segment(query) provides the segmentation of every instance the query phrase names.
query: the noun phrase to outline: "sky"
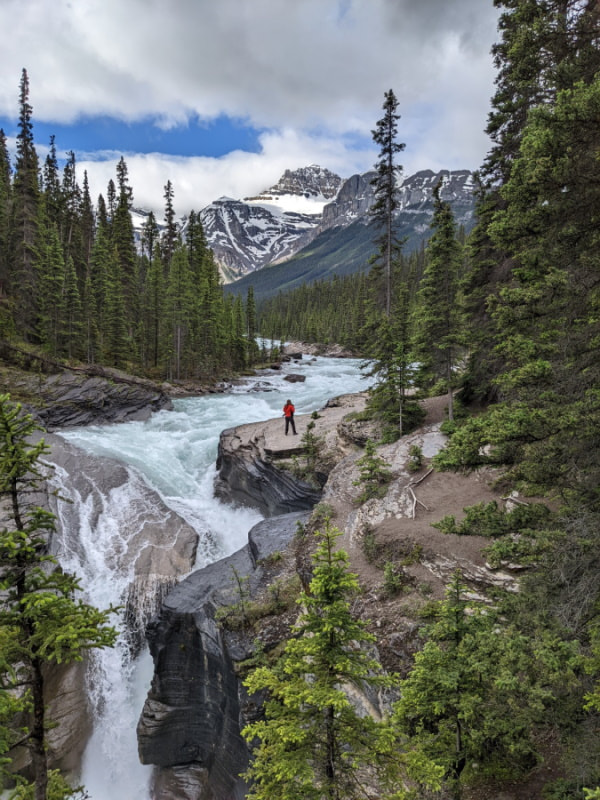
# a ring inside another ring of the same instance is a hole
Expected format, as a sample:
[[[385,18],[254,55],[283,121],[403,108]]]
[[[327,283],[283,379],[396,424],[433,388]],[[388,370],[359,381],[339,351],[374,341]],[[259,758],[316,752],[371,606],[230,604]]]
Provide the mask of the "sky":
[[[19,87],[23,67],[28,71],[35,146],[42,162],[53,134],[59,156],[74,151],[80,181],[87,170],[93,202],[115,176],[115,164],[124,156],[136,206],[154,211],[160,221],[164,215],[164,187],[170,179],[174,192],[173,204],[177,215],[198,211],[220,196],[239,198],[254,195],[276,183],[285,170],[318,164],[345,178],[372,168],[379,154],[371,134],[383,112],[384,93],[392,88],[399,102],[398,141],[407,145],[399,157],[405,177],[421,169],[478,169],[490,145],[484,132],[496,78],[489,49],[497,39],[497,12],[491,0],[0,0],[0,124],[12,149],[17,131]]]

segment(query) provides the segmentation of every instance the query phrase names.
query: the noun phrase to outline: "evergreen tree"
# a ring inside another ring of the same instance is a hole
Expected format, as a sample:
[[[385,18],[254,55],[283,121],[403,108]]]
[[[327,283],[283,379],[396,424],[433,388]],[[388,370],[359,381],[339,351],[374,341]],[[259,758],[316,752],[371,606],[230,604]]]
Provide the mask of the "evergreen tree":
[[[8,290],[9,278],[8,246],[10,205],[11,201],[11,167],[6,138],[4,130],[0,127],[0,298],[4,298]],[[0,320],[0,332],[2,329],[2,324]]]
[[[191,325],[193,313],[193,294],[188,256],[185,248],[180,241],[175,249],[170,266],[166,291],[166,306],[165,313],[169,343],[169,367],[168,377],[178,379],[188,376],[191,365]]]
[[[130,340],[128,334],[128,319],[117,248],[108,246],[108,259],[106,263],[104,308],[103,313],[105,325],[103,340],[103,361],[107,360],[110,365],[123,368],[131,357]]]
[[[394,721],[407,737],[409,746],[443,768],[454,798],[460,799],[464,785],[488,776],[498,779],[514,779],[530,769],[538,759],[534,734],[535,725],[543,722],[546,707],[552,705],[555,688],[574,678],[573,670],[577,660],[572,646],[561,643],[552,635],[536,641],[525,635],[498,610],[470,599],[460,574],[456,571],[447,590],[445,600],[439,603],[434,611],[434,619],[426,631],[428,639],[423,649],[416,654],[413,668],[401,685],[401,698],[395,706]]]
[[[441,186],[439,182],[434,189],[434,214],[431,225],[433,232],[427,247],[428,259],[417,297],[415,349],[417,358],[421,363],[418,380],[421,386],[431,386],[436,379],[443,379],[448,393],[448,419],[453,420],[453,389],[455,381],[453,371],[458,359],[462,330],[462,322],[458,298],[458,284],[461,250],[456,235],[456,228],[450,204],[441,200]]]
[[[10,291],[15,303],[15,322],[20,333],[28,339],[33,339],[37,315],[38,291],[35,264],[37,258],[36,247],[40,200],[38,168],[38,159],[33,140],[32,108],[29,102],[29,82],[27,71],[23,68],[20,86],[20,98],[19,131],[17,135],[17,150],[12,197],[9,236],[9,253]]]
[[[56,153],[55,136],[51,134],[50,141],[49,151],[45,161],[43,171],[43,194],[46,216],[49,223],[55,225],[59,232],[62,226],[63,206],[63,200],[59,176],[58,162]]]
[[[383,107],[384,115],[377,123],[376,128],[372,133],[374,142],[380,146],[380,156],[375,168],[377,174],[372,183],[374,190],[374,202],[370,210],[371,217],[381,233],[376,242],[378,252],[375,258],[375,265],[371,271],[376,280],[383,269],[383,292],[384,296],[383,307],[385,316],[390,317],[392,308],[392,273],[400,248],[400,244],[395,233],[394,216],[399,204],[397,176],[403,168],[396,161],[396,156],[404,149],[405,145],[397,142],[398,122],[400,116],[397,112],[398,102],[393,91],[389,90],[385,95]]]
[[[143,315],[146,344],[144,351],[147,355],[147,363],[157,369],[163,360],[163,353],[166,347],[164,339],[165,317],[165,283],[164,270],[158,241],[155,245],[154,256],[150,263],[146,277],[143,307]]]
[[[86,277],[87,277],[95,233],[95,216],[90,194],[87,170],[85,170],[83,178],[83,185],[81,197],[80,214],[81,257],[81,259]]]
[[[231,312],[231,322],[230,349],[232,366],[234,370],[243,370],[246,365],[246,358],[247,342],[244,333],[245,329],[243,304],[241,296],[238,294],[234,300]]]
[[[63,168],[62,189],[62,196],[64,204],[64,216],[62,230],[62,239],[66,259],[69,255],[79,266],[78,274],[83,275],[82,250],[80,223],[81,191],[76,178],[76,161],[74,151],[69,151],[67,160]]]
[[[91,321],[92,327],[98,334],[96,358],[101,361],[106,357],[109,338],[108,333],[110,286],[111,278],[113,271],[112,259],[113,255],[108,239],[108,226],[103,224],[100,217],[98,228],[92,250],[90,261],[90,286],[92,293],[92,298],[89,302],[88,307],[93,316]]]
[[[117,265],[125,314],[126,333],[130,346],[130,355],[135,336],[140,315],[139,296],[138,264],[133,223],[130,210],[132,201],[132,191],[128,184],[126,163],[122,157],[117,166],[119,193],[112,223],[112,243],[115,248],[117,259]]]
[[[283,653],[273,666],[259,666],[244,682],[250,692],[266,691],[265,718],[247,726],[242,733],[249,742],[258,741],[247,776],[252,782],[248,797],[258,800],[350,800],[354,798],[381,798],[383,793],[368,780],[371,769],[380,776],[384,774],[386,757],[391,751],[388,726],[359,713],[344,690],[345,685],[360,688],[388,686],[392,681],[368,652],[372,637],[350,612],[350,600],[358,588],[357,577],[349,572],[347,554],[334,548],[340,533],[328,521],[313,559],[314,569],[309,591],[301,595],[298,602],[303,610],[295,627],[295,635],[286,642]],[[398,763],[402,760],[401,754],[393,753]]]
[[[38,246],[39,259],[37,264],[38,278],[40,289],[40,302],[38,324],[38,334],[40,342],[55,357],[61,355],[61,344],[63,297],[65,278],[65,265],[63,251],[56,223],[49,226],[45,225],[41,228],[40,242]]]
[[[142,226],[141,243],[141,248],[142,256],[145,256],[148,260],[151,263],[155,252],[155,246],[159,239],[159,228],[154,214],[151,210]]]
[[[107,623],[111,610],[101,611],[81,601],[79,583],[75,577],[60,570],[48,552],[48,539],[54,529],[54,516],[40,507],[32,505],[31,498],[44,479],[42,457],[47,448],[42,440],[32,446],[30,437],[37,428],[31,416],[22,414],[20,406],[11,404],[8,395],[0,395],[0,493],[7,516],[6,524],[0,532],[0,638],[3,648],[0,664],[0,695],[5,701],[7,692],[19,699],[26,726],[25,741],[31,756],[35,800],[48,800],[48,759],[46,745],[47,721],[44,694],[47,665],[80,661],[85,650],[114,644],[116,633]],[[0,733],[0,742],[12,738]],[[71,792],[67,789],[61,796],[67,797]],[[26,694],[12,694],[18,689]]]
[[[174,191],[170,179],[164,187],[165,209],[165,217],[164,215],[165,227],[161,239],[162,251],[162,260],[168,270],[171,260],[178,238],[178,232],[173,204]]]
[[[62,336],[64,344],[64,352],[70,360],[74,355],[83,356],[80,344],[80,337],[82,325],[81,314],[82,310],[81,299],[78,286],[78,281],[72,257],[68,255],[65,267],[65,277],[63,291],[63,301],[61,305]]]
[[[245,309],[246,321],[247,360],[248,365],[255,363],[258,357],[258,346],[256,340],[256,306],[254,296],[254,290],[252,286],[249,286],[247,292]]]

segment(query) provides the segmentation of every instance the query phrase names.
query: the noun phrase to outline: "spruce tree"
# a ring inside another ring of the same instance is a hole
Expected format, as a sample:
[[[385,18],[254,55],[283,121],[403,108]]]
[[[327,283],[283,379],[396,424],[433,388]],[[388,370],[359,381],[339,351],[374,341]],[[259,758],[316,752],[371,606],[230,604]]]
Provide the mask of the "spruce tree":
[[[341,532],[327,522],[313,559],[314,569],[309,591],[301,595],[298,601],[302,609],[293,637],[287,640],[283,653],[273,666],[260,666],[251,672],[245,683],[250,692],[266,692],[265,718],[247,726],[242,733],[249,742],[256,742],[251,765],[246,776],[252,783],[248,797],[257,800],[349,800],[353,798],[382,798],[381,786],[373,787],[371,770],[380,777],[384,775],[386,758],[390,751],[389,730],[384,722],[378,723],[369,715],[360,714],[344,690],[345,686],[360,689],[388,686],[394,682],[382,673],[381,667],[367,651],[373,639],[361,622],[354,618],[350,609],[351,598],[358,589],[357,577],[349,572],[346,552],[334,548]],[[401,754],[393,753],[396,760],[401,762]]]
[[[380,233],[375,242],[377,249],[374,265],[371,270],[374,280],[378,280],[379,275],[383,272],[383,309],[386,317],[390,317],[392,309],[392,270],[400,250],[400,243],[395,232],[395,222],[394,217],[399,205],[398,176],[402,169],[396,160],[396,156],[405,149],[405,144],[397,142],[399,113],[397,114],[398,102],[393,91],[389,90],[385,95],[383,107],[384,115],[377,123],[376,128],[372,133],[373,140],[380,148],[379,159],[375,166],[376,176],[372,181],[374,189],[374,202],[370,210],[370,216]]]
[[[15,167],[9,228],[9,255],[10,293],[14,300],[15,308],[15,323],[20,334],[30,340],[34,339],[39,297],[35,271],[37,230],[39,222],[40,193],[39,189],[38,160],[33,138],[32,108],[29,102],[29,82],[27,71],[23,69],[21,78],[19,104],[20,109],[17,139],[17,154]]]
[[[8,242],[11,193],[11,177],[12,173],[6,138],[4,130],[0,127],[0,297],[7,295],[9,280]],[[4,324],[0,318],[0,332]]]
[[[82,263],[85,268],[84,272],[87,277],[95,233],[95,215],[93,205],[90,194],[87,170],[84,171],[80,210],[81,259]]]
[[[132,351],[140,315],[139,298],[138,264],[133,223],[131,215],[132,191],[127,178],[127,165],[122,157],[117,166],[119,193],[112,223],[112,243],[115,247],[117,258],[117,267],[120,282],[125,313],[126,333],[129,343],[130,356],[136,356]]]
[[[558,642],[552,634],[530,639],[506,614],[506,610],[473,600],[459,572],[455,572],[447,588],[445,599],[430,610],[432,621],[425,629],[426,645],[416,654],[413,668],[400,686],[401,698],[395,706],[394,721],[408,738],[408,747],[443,768],[447,782],[456,800],[461,798],[464,786],[487,777],[506,780],[518,778],[530,770],[539,758],[535,734],[536,726],[545,723],[546,710],[552,708],[557,687],[574,680],[577,663],[576,649],[571,645]]]
[[[165,211],[164,218],[165,226],[161,239],[161,248],[162,260],[168,270],[175,249],[178,237],[178,231],[175,219],[175,213],[173,205],[174,191],[170,179],[164,187]]]
[[[256,305],[254,295],[254,287],[248,287],[245,307],[246,325],[247,359],[247,363],[251,365],[256,362],[258,355],[258,346],[256,340]]]
[[[141,248],[142,256],[146,257],[148,262],[152,262],[155,251],[155,246],[159,239],[159,228],[154,214],[151,210],[142,226],[141,243]]]
[[[69,254],[65,266],[65,276],[61,308],[61,313],[63,348],[64,353],[69,360],[75,356],[80,357],[84,355],[81,346],[82,314],[82,307],[77,275],[75,269],[73,259]]]
[[[178,379],[189,376],[191,369],[191,354],[192,350],[191,333],[191,328],[193,313],[193,294],[189,261],[185,247],[180,241],[176,247],[172,257],[167,281],[165,315],[167,334],[169,358],[168,377]]]
[[[432,233],[427,248],[427,263],[417,296],[415,331],[415,354],[420,363],[418,382],[421,386],[431,387],[436,379],[443,379],[448,395],[448,419],[453,420],[453,392],[455,380],[453,372],[459,357],[463,323],[458,295],[461,248],[456,236],[456,227],[450,203],[441,200],[441,186],[439,182],[434,189],[434,213],[431,225]]]
[[[143,317],[146,342],[144,351],[147,355],[147,364],[156,369],[163,363],[163,356],[166,346],[164,334],[165,326],[165,289],[166,283],[160,249],[157,241],[155,245],[154,255],[150,263],[146,276],[143,301]]]
[[[54,224],[59,232],[62,228],[63,208],[63,199],[59,176],[59,172],[55,141],[55,137],[53,134],[50,138],[49,152],[46,157],[43,170],[43,197],[47,220],[50,224]]]
[[[40,241],[38,247],[38,258],[37,267],[40,296],[39,313],[37,327],[40,343],[55,357],[62,355],[61,348],[63,297],[65,278],[65,265],[63,251],[56,223],[48,225],[43,225],[40,230]]]

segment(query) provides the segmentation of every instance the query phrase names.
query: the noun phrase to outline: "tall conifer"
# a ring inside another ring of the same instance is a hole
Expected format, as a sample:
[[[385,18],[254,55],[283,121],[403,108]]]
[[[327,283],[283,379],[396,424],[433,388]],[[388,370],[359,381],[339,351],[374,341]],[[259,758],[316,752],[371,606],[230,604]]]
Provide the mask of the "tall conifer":
[[[40,200],[38,166],[38,158],[33,141],[32,108],[29,102],[29,82],[27,71],[23,69],[21,78],[19,104],[20,108],[17,139],[17,152],[11,203],[9,253],[10,291],[15,301],[16,323],[21,334],[29,339],[34,338],[34,333],[39,295],[36,280],[36,245]]]

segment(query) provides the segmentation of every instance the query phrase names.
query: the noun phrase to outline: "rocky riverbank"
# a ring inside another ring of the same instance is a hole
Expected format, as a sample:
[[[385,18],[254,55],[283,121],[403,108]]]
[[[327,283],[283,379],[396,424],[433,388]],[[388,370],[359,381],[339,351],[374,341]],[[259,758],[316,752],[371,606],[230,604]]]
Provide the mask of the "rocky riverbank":
[[[156,764],[155,797],[161,800],[223,800],[244,797],[244,783],[236,777],[249,757],[238,734],[241,727],[258,713],[252,697],[248,699],[240,679],[245,661],[253,655],[257,641],[266,652],[288,637],[298,611],[294,603],[273,604],[272,597],[292,587],[295,593],[310,580],[313,531],[320,526],[325,512],[342,532],[341,546],[349,553],[352,569],[359,577],[362,592],[353,605],[376,635],[379,657],[386,668],[398,672],[406,671],[419,644],[419,609],[434,597],[441,597],[450,576],[458,567],[475,596],[482,597],[495,585],[515,591],[519,575],[509,568],[491,569],[482,551],[488,539],[445,535],[430,526],[447,514],[462,515],[464,506],[500,498],[492,487],[493,473],[481,472],[470,476],[436,473],[429,468],[430,459],[444,445],[442,400],[428,401],[426,422],[421,429],[393,444],[378,447],[378,454],[389,464],[393,477],[383,498],[360,503],[359,471],[356,465],[370,426],[351,413],[362,408],[364,396],[340,397],[319,412],[316,422],[330,455],[330,471],[322,490],[312,494],[296,481],[289,470],[295,456],[302,458],[301,435],[313,417],[308,415],[297,417],[298,437],[285,437],[280,419],[240,426],[222,433],[219,451],[219,489],[228,500],[252,504],[273,515],[250,532],[248,546],[229,558],[187,577],[169,594],[148,634],[155,663],[153,683],[137,730],[143,762]],[[383,566],[391,562],[402,590],[392,594],[385,586]],[[423,452],[423,465],[416,473],[409,468],[409,450],[416,445]],[[318,500],[313,512],[279,515],[285,507],[309,508]],[[303,535],[294,535],[299,519],[303,524]],[[245,611],[239,612],[242,595]]]

